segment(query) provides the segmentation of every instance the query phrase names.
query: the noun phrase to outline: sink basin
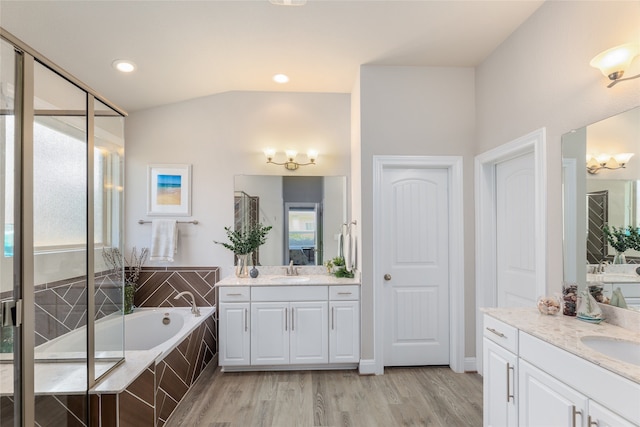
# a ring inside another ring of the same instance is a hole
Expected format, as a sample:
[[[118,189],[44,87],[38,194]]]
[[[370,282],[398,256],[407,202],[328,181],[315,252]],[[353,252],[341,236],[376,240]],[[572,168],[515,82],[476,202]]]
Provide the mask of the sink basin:
[[[311,279],[307,276],[279,276],[271,278],[272,281],[280,283],[302,283],[307,282]]]
[[[587,274],[587,281],[590,282],[614,283],[627,282],[640,282],[640,276],[636,275],[616,273],[601,273],[597,274]]]
[[[640,366],[640,343],[631,341],[621,340],[598,336],[586,336],[581,338],[581,341],[588,347],[600,353],[627,363],[629,363]]]

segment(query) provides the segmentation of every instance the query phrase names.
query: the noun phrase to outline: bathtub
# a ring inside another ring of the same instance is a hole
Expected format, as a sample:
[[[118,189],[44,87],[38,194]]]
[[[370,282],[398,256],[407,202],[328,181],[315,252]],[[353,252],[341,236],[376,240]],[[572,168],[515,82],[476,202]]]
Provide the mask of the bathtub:
[[[123,325],[121,315],[117,314],[110,315],[95,322],[95,346],[96,358],[115,358],[122,357],[122,337],[124,336],[124,351],[152,351],[157,354],[156,361],[160,361],[170,352],[187,336],[203,322],[214,313],[215,307],[200,307],[201,316],[197,317],[192,314],[189,307],[161,308],[136,308],[132,314],[124,316],[124,335],[122,333]],[[86,347],[86,327],[82,327],[40,345],[35,350],[35,358],[40,359],[66,359],[83,358]]]

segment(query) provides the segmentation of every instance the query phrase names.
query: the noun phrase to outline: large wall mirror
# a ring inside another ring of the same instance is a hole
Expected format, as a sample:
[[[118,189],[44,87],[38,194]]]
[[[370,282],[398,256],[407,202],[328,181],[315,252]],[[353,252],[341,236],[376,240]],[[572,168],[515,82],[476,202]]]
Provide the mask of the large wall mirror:
[[[566,134],[562,136],[564,255],[564,282],[577,283],[581,289],[587,286],[602,286],[606,297],[619,288],[624,296],[629,308],[640,309],[640,275],[635,271],[640,265],[640,252],[629,249],[624,252],[626,264],[611,265],[617,252],[607,241],[603,228],[606,225],[617,227],[640,227],[640,106],[633,109]],[[623,153],[634,154],[626,163],[618,162],[610,158]]]
[[[347,184],[345,176],[278,176],[238,175],[234,178],[234,200],[235,228],[239,229],[255,223],[273,226],[265,244],[261,246],[255,259],[257,264],[266,266],[285,265],[293,261],[294,265],[321,265],[327,260],[339,255],[340,234],[347,217]]]

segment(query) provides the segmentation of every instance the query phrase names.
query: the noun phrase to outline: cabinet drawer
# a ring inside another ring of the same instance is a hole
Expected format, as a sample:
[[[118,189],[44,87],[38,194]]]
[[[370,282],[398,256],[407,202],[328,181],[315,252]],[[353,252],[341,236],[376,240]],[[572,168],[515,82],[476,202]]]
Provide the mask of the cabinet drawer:
[[[513,353],[518,354],[518,329],[488,315],[484,315],[484,321],[483,336],[495,342]]]
[[[219,287],[219,302],[246,302],[250,301],[250,288],[245,286],[236,286],[232,287]]]
[[[359,300],[359,286],[355,285],[346,285],[342,286],[329,286],[329,300]]]
[[[295,286],[271,286],[251,287],[251,301],[307,301],[328,300],[328,286],[311,286],[297,285]]]

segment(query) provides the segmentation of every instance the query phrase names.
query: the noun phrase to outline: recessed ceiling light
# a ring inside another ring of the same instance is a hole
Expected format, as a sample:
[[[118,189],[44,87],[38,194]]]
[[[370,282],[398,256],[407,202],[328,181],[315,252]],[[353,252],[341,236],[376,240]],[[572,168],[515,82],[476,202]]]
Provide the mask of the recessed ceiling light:
[[[136,69],[136,65],[132,62],[128,60],[117,60],[113,61],[112,66],[119,71],[126,73],[128,73],[132,72]]]
[[[306,4],[306,0],[269,0],[272,4],[276,5],[287,6],[301,6],[305,4]]]
[[[273,80],[278,83],[283,84],[289,82],[289,78],[287,75],[283,74],[277,74],[273,76]]]

